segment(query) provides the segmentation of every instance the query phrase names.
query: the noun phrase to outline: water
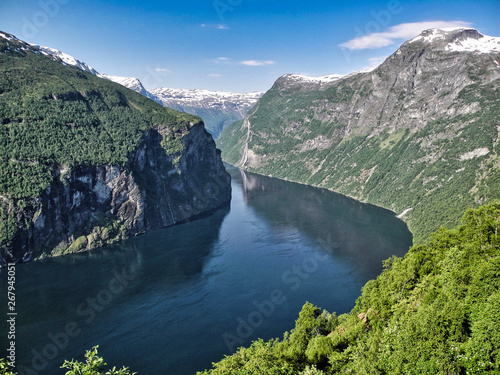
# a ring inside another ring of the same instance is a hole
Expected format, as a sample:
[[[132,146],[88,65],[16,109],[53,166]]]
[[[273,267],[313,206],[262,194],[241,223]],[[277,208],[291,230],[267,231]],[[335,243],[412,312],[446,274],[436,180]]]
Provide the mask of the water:
[[[83,353],[95,345],[100,345],[99,352],[110,365],[127,366],[141,375],[171,374],[176,375],[191,374],[206,368],[239,346],[248,346],[253,339],[281,337],[284,331],[292,329],[302,305],[307,301],[339,314],[350,311],[365,281],[376,277],[382,268],[381,261],[393,255],[404,255],[411,243],[411,236],[405,224],[391,212],[324,190],[247,173],[228,167],[233,179],[233,197],[230,208],[222,209],[206,218],[151,233],[91,252],[37,261],[16,266],[16,361],[20,374],[65,374],[59,367],[65,359],[83,359]],[[6,348],[7,319],[1,319],[2,347]],[[1,269],[1,291],[7,291],[6,270]],[[6,293],[2,293],[2,311],[7,311]]]

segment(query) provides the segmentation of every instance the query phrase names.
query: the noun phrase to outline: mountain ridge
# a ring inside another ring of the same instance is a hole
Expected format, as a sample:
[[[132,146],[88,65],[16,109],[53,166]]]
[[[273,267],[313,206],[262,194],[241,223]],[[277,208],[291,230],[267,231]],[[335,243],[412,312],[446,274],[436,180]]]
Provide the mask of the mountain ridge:
[[[456,225],[462,212],[471,205],[477,205],[499,197],[500,186],[496,189],[498,176],[498,133],[495,123],[498,113],[500,77],[500,38],[484,36],[474,29],[461,28],[452,30],[428,30],[403,44],[379,66],[370,71],[356,72],[327,83],[300,82],[291,75],[281,76],[243,120],[224,130],[218,142],[226,161],[254,172],[331,189],[370,203],[381,205],[404,215],[419,242],[442,222],[451,227]],[[452,191],[460,196],[452,200]]]
[[[74,57],[59,50],[49,47],[30,44],[34,47],[37,48],[44,54],[62,62],[64,64],[76,66],[82,70],[117,83],[134,91],[167,107],[183,112],[195,115],[203,118],[208,131],[216,138],[224,127],[237,120],[241,120],[263,94],[263,92],[241,93],[214,91],[199,89],[174,89],[162,87],[151,90],[147,90],[139,79],[135,77],[127,77],[110,75],[105,73],[101,73],[86,63]],[[13,35],[7,34],[16,39]]]
[[[206,123],[207,129],[216,139],[224,127],[236,121],[243,119],[248,111],[254,106],[257,101],[263,94],[263,92],[241,93],[236,93],[195,89],[190,90],[182,89],[158,88],[150,91],[152,94],[159,98],[164,106],[202,117]]]

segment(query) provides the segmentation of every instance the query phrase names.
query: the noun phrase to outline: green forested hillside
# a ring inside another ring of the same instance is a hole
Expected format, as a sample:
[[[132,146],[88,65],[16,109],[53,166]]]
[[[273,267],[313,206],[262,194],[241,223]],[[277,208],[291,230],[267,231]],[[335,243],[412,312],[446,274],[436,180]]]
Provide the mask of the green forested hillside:
[[[129,153],[135,149],[139,142],[143,131],[150,128],[155,124],[169,124],[179,126],[190,121],[199,122],[198,118],[168,109],[124,87],[92,75],[72,66],[63,66],[22,42],[0,38],[0,193],[16,198],[37,197],[41,191],[48,187],[52,178],[48,168],[55,163],[70,167],[76,165],[101,165],[105,164],[124,165],[128,160]]]
[[[403,259],[394,257],[385,261],[383,274],[365,285],[354,309],[349,313],[338,316],[306,303],[300,313],[293,330],[282,338],[266,342],[259,340],[214,364],[214,369],[198,373],[198,375],[235,374],[421,374],[469,374],[500,373],[500,234],[500,202],[465,212],[461,226],[453,230],[442,229],[432,234],[427,245],[413,246]]]
[[[193,207],[193,189],[203,189],[209,174],[220,175],[224,182],[227,176],[213,141],[204,128],[201,118],[167,108],[133,91],[113,82],[98,77],[45,55],[41,50],[5,33],[0,33],[0,264],[30,259],[43,253],[54,254],[87,250],[155,228],[171,225],[230,199],[229,179],[223,193],[203,208]]]

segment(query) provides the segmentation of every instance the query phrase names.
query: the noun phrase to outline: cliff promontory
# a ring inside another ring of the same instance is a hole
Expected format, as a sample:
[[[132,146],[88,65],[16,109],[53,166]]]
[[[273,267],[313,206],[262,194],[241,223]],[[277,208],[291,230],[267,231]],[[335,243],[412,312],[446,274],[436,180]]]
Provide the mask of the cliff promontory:
[[[135,235],[181,222],[210,211],[228,203],[231,195],[230,178],[223,166],[220,155],[211,136],[207,133],[200,118],[171,110],[115,83],[94,76],[75,67],[67,66],[55,57],[46,55],[43,51],[8,34],[0,33],[0,263],[27,261],[34,258],[88,250]]]

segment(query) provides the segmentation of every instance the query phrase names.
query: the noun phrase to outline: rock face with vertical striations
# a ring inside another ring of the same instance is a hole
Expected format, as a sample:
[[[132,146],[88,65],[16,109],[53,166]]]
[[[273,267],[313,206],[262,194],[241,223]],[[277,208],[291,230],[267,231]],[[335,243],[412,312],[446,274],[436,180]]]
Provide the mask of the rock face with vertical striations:
[[[35,258],[88,250],[132,236],[185,221],[225,205],[231,200],[230,177],[225,170],[215,143],[199,118],[171,110],[119,85],[51,59],[35,46],[29,45],[8,34],[0,33],[0,141],[2,145],[0,159],[0,229],[1,263],[27,261]]]
[[[418,241],[442,224],[454,227],[467,207],[485,203],[494,198],[500,198],[500,161],[499,157],[500,107],[500,38],[484,36],[474,29],[429,29],[403,45],[375,69],[343,76],[333,75],[317,78],[288,75],[281,76],[243,120],[225,129],[218,140],[224,159],[233,164],[255,172],[327,188],[403,213]]]

